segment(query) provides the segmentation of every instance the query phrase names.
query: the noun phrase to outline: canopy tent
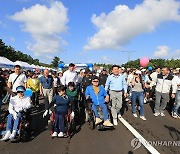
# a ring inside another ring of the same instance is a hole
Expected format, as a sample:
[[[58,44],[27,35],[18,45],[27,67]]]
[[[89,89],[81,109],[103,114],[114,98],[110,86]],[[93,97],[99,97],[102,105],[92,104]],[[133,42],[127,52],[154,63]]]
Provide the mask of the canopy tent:
[[[22,68],[31,69],[33,68],[31,65],[25,62],[19,61],[13,62],[17,65],[20,65]]]
[[[12,68],[15,64],[15,63],[4,57],[0,57],[0,68]]]

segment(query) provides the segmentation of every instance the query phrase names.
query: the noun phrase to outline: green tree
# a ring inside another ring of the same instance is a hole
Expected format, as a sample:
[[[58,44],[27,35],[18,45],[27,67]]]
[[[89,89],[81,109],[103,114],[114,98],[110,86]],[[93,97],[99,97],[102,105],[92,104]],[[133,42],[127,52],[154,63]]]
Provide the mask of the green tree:
[[[57,68],[60,61],[60,58],[56,56],[55,56],[51,62],[51,66],[55,68]]]

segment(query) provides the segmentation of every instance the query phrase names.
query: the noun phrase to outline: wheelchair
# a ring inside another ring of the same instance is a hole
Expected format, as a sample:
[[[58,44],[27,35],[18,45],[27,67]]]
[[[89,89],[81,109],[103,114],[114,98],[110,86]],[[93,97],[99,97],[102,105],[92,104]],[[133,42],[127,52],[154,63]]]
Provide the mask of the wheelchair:
[[[103,121],[100,123],[96,125],[95,126],[95,122],[96,118],[93,110],[92,109],[92,103],[91,99],[88,99],[87,101],[86,99],[87,105],[88,119],[89,127],[92,131],[93,130],[96,128],[100,131],[111,130],[115,128],[113,127],[108,127],[103,125],[103,122],[105,121]],[[103,111],[101,107],[97,106],[97,111],[100,117],[100,119],[104,120],[102,119],[104,119]],[[108,116],[110,120],[111,121],[112,121],[112,117],[110,107],[110,105],[106,104],[107,106],[108,112]]]
[[[19,140],[23,141],[27,141],[31,136],[32,135],[32,131],[31,127],[32,117],[30,115],[30,110],[26,110],[28,111],[22,111],[20,112],[22,117],[21,118],[19,126],[19,137],[18,135]]]
[[[21,119],[19,123],[18,128],[17,134],[15,138],[16,139],[11,140],[12,144],[14,141],[14,143],[19,142],[24,142],[29,141],[27,140],[31,137],[32,133],[31,124],[32,119],[30,115],[30,110],[26,110],[28,111],[20,111],[21,115]],[[0,123],[0,127],[1,137],[5,134],[6,130],[6,124],[7,118],[9,114],[9,111],[6,111],[6,112]]]
[[[75,116],[72,120],[70,113],[71,115],[71,110],[68,110],[68,112],[65,116],[65,135],[64,137],[66,138],[71,137],[76,133],[76,129]],[[48,121],[48,128],[50,132],[50,134],[51,136],[54,132],[54,128],[55,118],[56,110],[54,106],[54,109],[51,115],[50,114],[50,119]]]
[[[6,110],[4,115],[0,117],[0,138],[5,134],[6,130],[6,123],[9,112],[10,111]]]

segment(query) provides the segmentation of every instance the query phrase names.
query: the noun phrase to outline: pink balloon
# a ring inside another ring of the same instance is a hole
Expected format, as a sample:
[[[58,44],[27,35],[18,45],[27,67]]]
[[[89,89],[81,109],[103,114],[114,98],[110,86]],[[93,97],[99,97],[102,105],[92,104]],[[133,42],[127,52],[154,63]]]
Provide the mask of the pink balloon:
[[[145,57],[144,57],[140,59],[140,64],[143,68],[144,67],[148,66],[149,62],[149,58]]]

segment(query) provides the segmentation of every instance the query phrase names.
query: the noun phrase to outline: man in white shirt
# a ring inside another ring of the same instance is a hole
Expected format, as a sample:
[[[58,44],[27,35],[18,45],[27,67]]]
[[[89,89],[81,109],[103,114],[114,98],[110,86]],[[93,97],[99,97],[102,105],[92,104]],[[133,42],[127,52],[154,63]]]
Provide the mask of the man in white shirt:
[[[15,138],[18,128],[19,123],[21,118],[21,112],[19,112],[24,110],[24,111],[29,108],[30,108],[31,104],[30,101],[30,97],[26,97],[25,98],[24,93],[26,90],[24,86],[19,86],[16,88],[17,94],[17,95],[13,97],[11,97],[9,105],[9,113],[7,123],[6,129],[6,133],[4,137],[0,140],[5,141],[9,139],[12,140]]]
[[[68,70],[64,72],[62,79],[62,84],[65,86],[67,86],[69,82],[74,82],[76,85],[78,81],[78,77],[77,74],[74,70],[75,65],[72,63],[70,63],[69,66]]]
[[[179,115],[178,111],[180,107],[180,70],[177,71],[177,70],[174,72],[175,76],[174,77],[177,85],[177,89],[175,101],[175,105],[172,112],[172,117],[177,118],[179,118],[180,120],[180,113]]]
[[[25,75],[26,74],[21,73],[21,66],[17,65],[15,65],[14,68],[14,73],[10,74],[8,81],[8,87],[13,89],[11,90],[14,92],[16,92],[16,88],[19,86],[24,86],[26,89],[27,85],[27,79]]]

